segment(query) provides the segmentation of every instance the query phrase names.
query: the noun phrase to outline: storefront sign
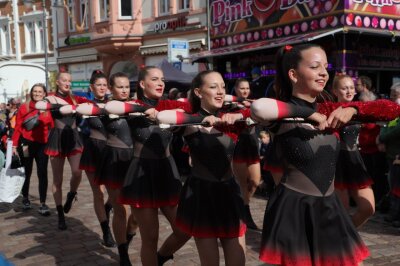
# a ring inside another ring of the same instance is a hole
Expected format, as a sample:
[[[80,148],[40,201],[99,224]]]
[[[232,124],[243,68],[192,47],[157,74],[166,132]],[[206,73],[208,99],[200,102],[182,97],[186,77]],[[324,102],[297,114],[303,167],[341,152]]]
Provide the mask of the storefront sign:
[[[348,14],[346,14],[345,25],[349,26],[353,26],[367,28],[380,29],[394,31],[400,31],[400,0],[353,0],[349,2]]]
[[[317,1],[305,0],[224,0],[209,0],[210,6],[210,27],[211,47],[212,49],[231,46],[237,44],[248,43],[302,34],[312,31],[332,29],[340,26],[340,16],[337,14],[344,11],[344,0],[338,0]]]
[[[88,81],[82,80],[80,81],[72,81],[71,83],[71,87],[72,89],[83,88],[89,88],[90,82]]]
[[[169,29],[174,30],[178,28],[185,27],[187,24],[187,18],[185,17],[180,17],[176,19],[168,21],[158,22],[154,25],[154,29],[156,32]]]
[[[182,59],[188,58],[189,54],[189,43],[187,40],[181,39],[168,39],[168,61],[171,62],[180,62],[184,60]]]
[[[327,0],[323,1],[305,0],[209,0],[210,12],[209,22],[211,26],[210,29],[211,49],[224,48],[230,46],[286,37],[324,30],[328,30],[346,26],[380,29],[392,31],[400,31],[400,0]]]

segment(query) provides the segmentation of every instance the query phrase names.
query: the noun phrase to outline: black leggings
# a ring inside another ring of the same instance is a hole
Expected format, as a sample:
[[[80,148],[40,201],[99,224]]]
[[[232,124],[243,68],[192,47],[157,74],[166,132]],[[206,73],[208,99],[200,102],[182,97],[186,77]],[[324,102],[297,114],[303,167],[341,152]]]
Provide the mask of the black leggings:
[[[47,194],[48,182],[48,174],[47,170],[48,166],[48,156],[44,152],[45,144],[23,140],[22,143],[26,143],[23,145],[28,145],[29,158],[23,156],[22,146],[19,146],[18,150],[21,160],[22,164],[24,165],[25,171],[25,181],[22,189],[22,193],[23,197],[28,197],[29,191],[30,182],[30,178],[32,173],[33,164],[33,160],[36,160],[37,174],[39,181],[39,195],[41,203],[45,203]]]

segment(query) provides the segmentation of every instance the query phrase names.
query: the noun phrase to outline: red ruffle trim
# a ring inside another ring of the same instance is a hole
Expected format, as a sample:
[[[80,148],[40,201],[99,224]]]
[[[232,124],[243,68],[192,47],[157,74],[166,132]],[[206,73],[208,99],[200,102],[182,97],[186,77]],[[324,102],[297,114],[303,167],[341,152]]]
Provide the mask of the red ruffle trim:
[[[79,167],[80,170],[83,170],[89,172],[94,173],[96,170],[94,166],[84,165],[81,164]]]
[[[344,257],[337,258],[339,257],[326,256],[318,258],[316,258],[314,262],[309,256],[303,255],[298,255],[295,257],[289,257],[282,253],[281,251],[265,249],[262,249],[260,253],[260,260],[270,264],[286,265],[291,266],[352,266],[357,265],[367,257],[370,255],[368,248],[364,244],[355,248],[352,253]]]
[[[233,163],[246,163],[248,165],[260,163],[260,159],[258,158],[240,158],[234,157],[233,159]]]
[[[76,149],[70,152],[65,154],[60,152],[56,150],[47,149],[43,152],[47,155],[53,157],[70,157],[83,152],[83,148],[78,148],[80,149]]]
[[[362,183],[353,184],[355,183],[351,183],[336,182],[335,180],[335,185],[334,183],[336,189],[345,190],[353,190],[364,189],[369,187],[373,184],[373,180],[371,179],[369,179]]]
[[[400,198],[400,188],[399,187],[395,187],[391,189],[390,193],[395,196]]]
[[[119,182],[117,182],[110,180],[101,180],[97,177],[95,177],[94,182],[94,184],[99,185],[103,185],[107,187],[108,188],[116,190],[117,189],[121,189],[123,185],[123,181]]]

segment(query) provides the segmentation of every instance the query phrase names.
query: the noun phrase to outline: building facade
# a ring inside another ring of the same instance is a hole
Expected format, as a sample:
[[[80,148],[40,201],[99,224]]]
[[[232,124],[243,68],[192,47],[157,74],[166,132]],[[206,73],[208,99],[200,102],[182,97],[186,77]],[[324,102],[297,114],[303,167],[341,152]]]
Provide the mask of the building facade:
[[[54,72],[58,69],[55,57],[52,32],[51,5],[51,0],[29,1],[7,0],[9,1],[0,1],[0,63],[5,62],[17,62],[32,63],[44,65],[47,57],[49,72]],[[0,86],[2,94],[7,94],[11,97],[20,97],[27,92],[29,85],[25,81],[26,87],[22,92],[19,88],[4,88]],[[6,77],[0,77],[0,81],[8,78]],[[45,80],[45,77],[41,77],[40,81]]]
[[[134,80],[141,66],[148,65],[159,65],[163,60],[168,59],[168,39],[172,38],[187,40],[190,53],[200,52],[206,44],[207,34],[206,20],[207,16],[206,2],[198,0],[119,0],[115,1],[105,0],[66,0],[63,7],[53,7],[54,33],[57,37],[55,45],[57,52],[57,63],[60,69],[67,70],[72,74],[73,84],[73,89],[80,90],[87,89],[88,81],[93,70],[101,68],[107,75],[120,71],[127,73]],[[179,57],[179,67],[185,72],[195,74],[198,70],[198,65],[193,66],[187,62],[187,58]]]

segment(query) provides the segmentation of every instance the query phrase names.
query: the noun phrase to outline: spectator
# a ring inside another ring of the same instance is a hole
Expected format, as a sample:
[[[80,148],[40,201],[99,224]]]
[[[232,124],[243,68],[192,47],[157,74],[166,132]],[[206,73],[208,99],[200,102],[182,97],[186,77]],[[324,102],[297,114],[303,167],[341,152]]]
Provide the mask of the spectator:
[[[262,77],[262,73],[260,68],[258,67],[254,67],[251,72],[251,75],[252,79],[250,83],[250,86],[251,94],[249,98],[254,99],[265,97],[265,93],[267,88],[266,80]]]
[[[399,118],[397,118],[390,122],[386,127],[382,127],[380,132],[379,139],[380,143],[384,144],[386,155],[387,162],[389,166],[389,175],[390,193],[391,201],[390,205],[389,214],[384,218],[388,222],[393,222],[395,226],[400,226],[400,177],[395,170],[397,167],[397,163],[393,164],[395,159],[400,153],[400,123]],[[391,100],[397,103],[400,99],[400,83],[396,83],[391,86],[390,90]],[[395,167],[395,169],[391,168]]]
[[[47,170],[48,162],[48,157],[44,152],[45,147],[48,140],[49,129],[53,127],[53,119],[48,111],[43,112],[35,109],[35,103],[44,99],[47,96],[46,85],[38,83],[33,86],[30,91],[30,97],[28,101],[21,106],[16,116],[16,123],[14,133],[12,137],[13,143],[13,153],[20,157],[25,169],[25,181],[22,190],[23,200],[22,198],[23,209],[26,210],[31,208],[31,204],[29,198],[29,188],[33,165],[33,161],[36,161],[37,174],[39,181],[39,189],[40,205],[38,211],[41,215],[46,216],[50,215],[49,207],[46,205],[46,201],[48,184],[48,174]]]
[[[357,93],[355,97],[355,101],[360,100],[359,98],[361,97],[365,99],[376,99],[378,98],[373,87],[372,86],[372,79],[366,76],[359,76],[356,82],[356,89]]]

